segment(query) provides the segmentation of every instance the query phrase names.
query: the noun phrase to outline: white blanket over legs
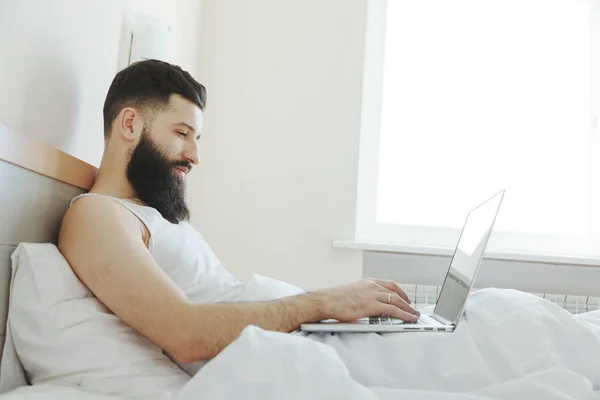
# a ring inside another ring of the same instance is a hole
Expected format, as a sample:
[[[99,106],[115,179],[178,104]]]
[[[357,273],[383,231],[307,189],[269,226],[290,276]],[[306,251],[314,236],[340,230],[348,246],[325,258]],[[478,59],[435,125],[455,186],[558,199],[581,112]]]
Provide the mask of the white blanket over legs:
[[[543,299],[517,291],[487,289],[476,292],[469,297],[464,319],[455,333],[325,334],[296,333],[292,335],[264,331],[256,327],[247,327],[237,340],[200,370],[182,390],[176,400],[259,398],[263,400],[280,399],[490,399],[564,400],[597,398],[600,388],[600,313],[576,316]]]

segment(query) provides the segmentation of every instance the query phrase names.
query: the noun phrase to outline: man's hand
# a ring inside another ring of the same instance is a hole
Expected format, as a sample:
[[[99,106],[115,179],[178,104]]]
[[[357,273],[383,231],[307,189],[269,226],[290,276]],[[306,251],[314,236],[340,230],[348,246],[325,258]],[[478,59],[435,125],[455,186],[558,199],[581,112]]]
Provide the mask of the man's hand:
[[[314,292],[314,294],[320,296],[323,304],[323,315],[341,321],[353,321],[361,318],[379,315],[383,315],[411,322],[417,321],[420,313],[409,305],[410,300],[406,294],[395,281],[372,279],[365,279],[358,282],[326,290]]]

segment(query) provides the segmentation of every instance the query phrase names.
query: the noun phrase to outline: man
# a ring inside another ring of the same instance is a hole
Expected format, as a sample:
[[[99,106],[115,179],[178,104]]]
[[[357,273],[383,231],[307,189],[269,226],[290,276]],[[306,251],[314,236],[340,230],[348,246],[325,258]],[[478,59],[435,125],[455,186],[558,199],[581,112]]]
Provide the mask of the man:
[[[214,302],[237,282],[221,265],[197,231],[188,223],[189,211],[185,201],[185,181],[189,173],[199,162],[197,143],[202,131],[202,114],[206,101],[206,89],[179,67],[153,59],[131,65],[116,75],[107,94],[104,106],[105,149],[97,179],[89,194],[75,199],[64,218],[59,237],[59,248],[74,271],[99,300],[124,321],[167,352],[178,362],[185,363],[212,358],[236,338],[247,325],[255,325],[267,330],[290,332],[303,323],[326,319],[351,320],[374,315],[387,315],[408,321],[415,321],[419,314],[409,304],[409,299],[394,281],[364,280],[356,283],[267,302]]]

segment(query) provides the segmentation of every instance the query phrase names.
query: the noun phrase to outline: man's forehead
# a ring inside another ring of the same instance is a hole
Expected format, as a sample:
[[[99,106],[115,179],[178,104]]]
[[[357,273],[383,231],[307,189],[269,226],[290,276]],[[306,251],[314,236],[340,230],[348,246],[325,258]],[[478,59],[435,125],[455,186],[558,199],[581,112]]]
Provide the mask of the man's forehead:
[[[177,95],[172,95],[170,99],[170,106],[167,112],[170,118],[174,119],[174,123],[184,123],[192,127],[199,133],[202,131],[202,127],[203,117],[202,112],[198,106],[194,103]]]

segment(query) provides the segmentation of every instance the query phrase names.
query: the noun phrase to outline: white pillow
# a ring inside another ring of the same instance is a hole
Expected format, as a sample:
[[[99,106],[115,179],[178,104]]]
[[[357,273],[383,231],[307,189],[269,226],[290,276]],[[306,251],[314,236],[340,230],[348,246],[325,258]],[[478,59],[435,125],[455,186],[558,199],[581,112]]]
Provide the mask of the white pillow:
[[[76,276],[55,245],[49,244],[20,244],[13,257],[14,280],[9,313],[11,332],[16,352],[32,383],[50,382],[79,385],[89,390],[110,394],[146,399],[171,398],[190,378],[156,346],[109,311],[87,288]]]

